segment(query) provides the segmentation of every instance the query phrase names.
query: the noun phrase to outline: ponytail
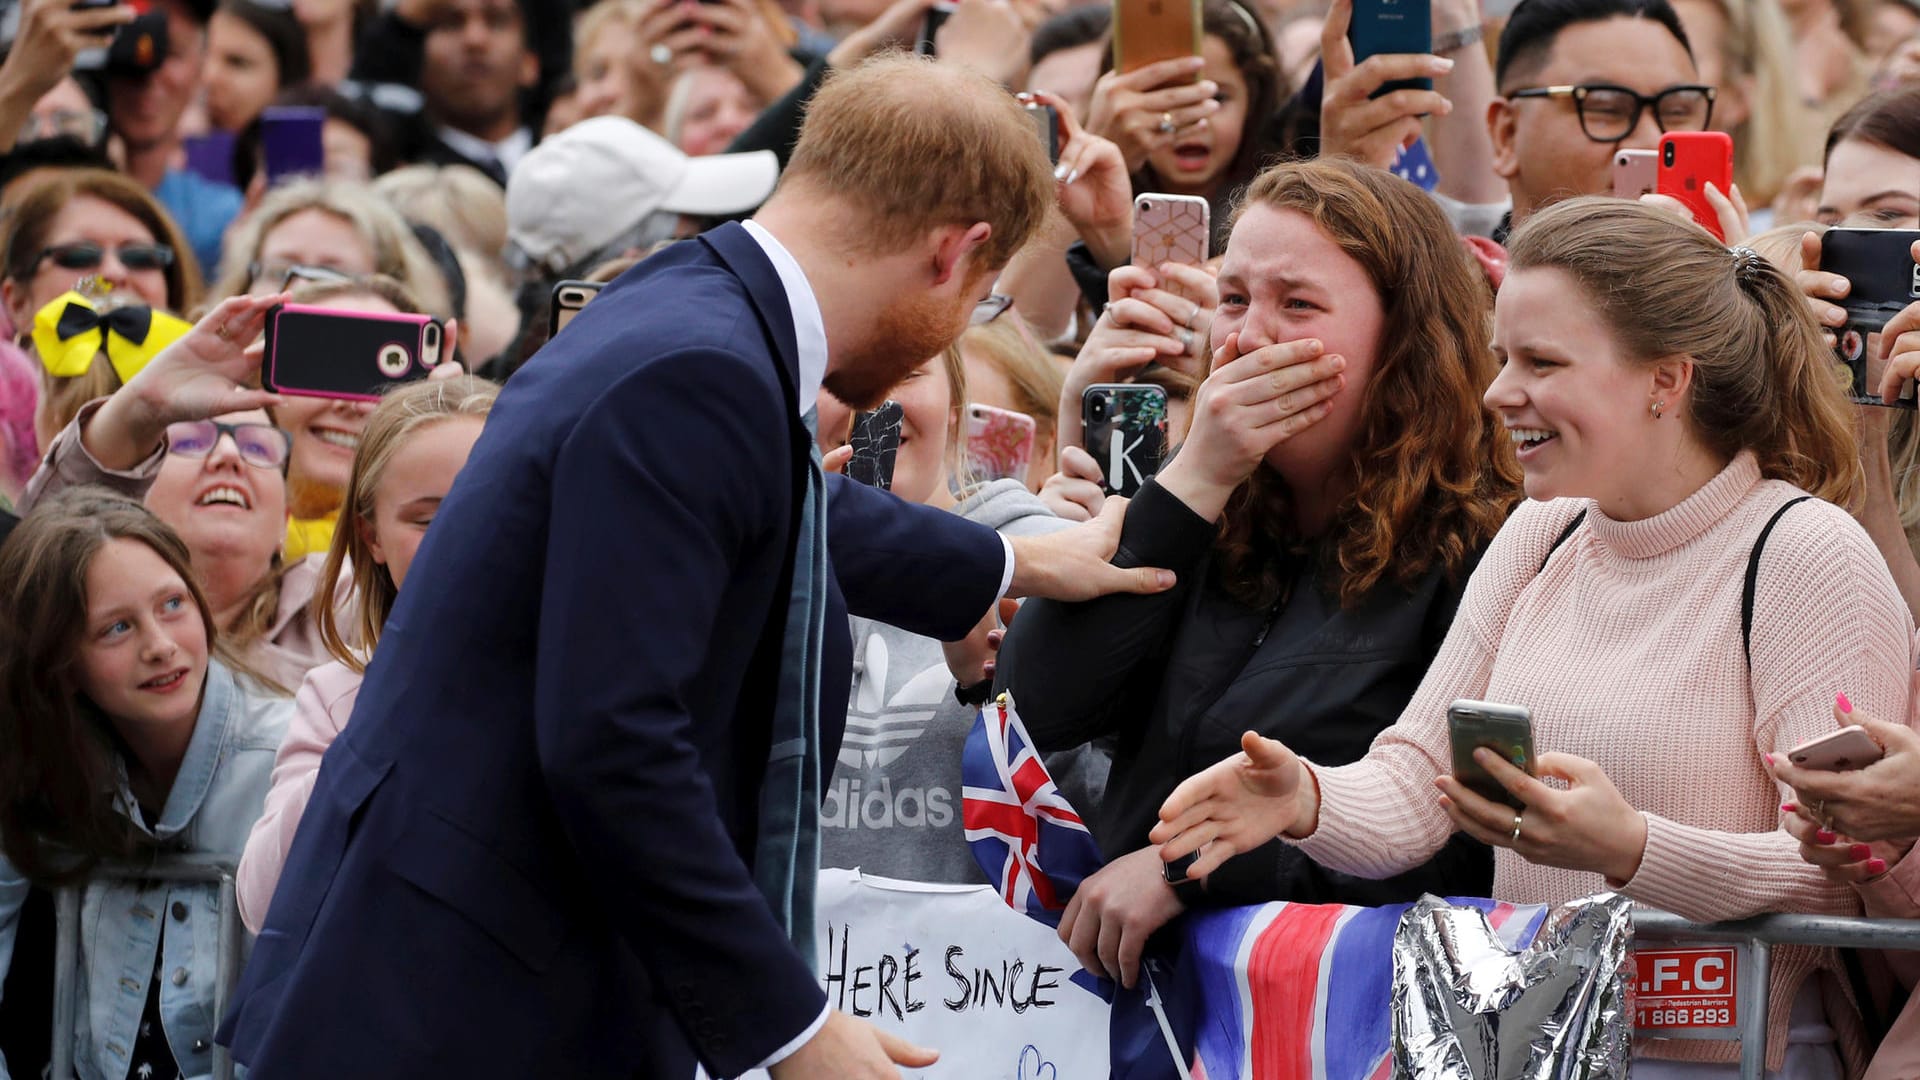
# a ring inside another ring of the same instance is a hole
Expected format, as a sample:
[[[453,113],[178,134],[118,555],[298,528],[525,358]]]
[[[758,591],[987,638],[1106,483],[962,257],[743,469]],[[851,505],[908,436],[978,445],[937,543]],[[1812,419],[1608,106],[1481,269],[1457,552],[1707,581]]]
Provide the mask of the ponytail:
[[[1727,249],[1704,231],[1665,212],[1619,199],[1578,197],[1533,215],[1511,238],[1512,270],[1553,267],[1574,276],[1627,355],[1648,363],[1681,355],[1694,360],[1694,377],[1687,418],[1702,441],[1728,458],[1742,451],[1753,452],[1763,476],[1788,482],[1836,505],[1850,506],[1865,483],[1841,373],[1790,275],[1748,248]]]

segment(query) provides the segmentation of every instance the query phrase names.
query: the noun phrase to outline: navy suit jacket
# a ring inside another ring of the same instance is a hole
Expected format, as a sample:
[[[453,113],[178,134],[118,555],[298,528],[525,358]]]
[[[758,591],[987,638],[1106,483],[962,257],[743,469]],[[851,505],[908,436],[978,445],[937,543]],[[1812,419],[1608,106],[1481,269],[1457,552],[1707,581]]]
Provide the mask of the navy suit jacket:
[[[413,566],[346,729],[328,753],[222,1036],[257,1080],[291,1077],[689,1077],[696,1057],[719,1077],[745,1071],[804,1031],[826,1001],[752,881],[751,864],[808,438],[796,414],[796,343],[786,296],[771,264],[746,230],[732,224],[649,259],[611,285],[507,387]],[[843,729],[850,667],[847,610],[946,640],[963,636],[993,602],[1005,565],[993,531],[830,477],[831,578],[822,708],[823,762],[833,762]]]

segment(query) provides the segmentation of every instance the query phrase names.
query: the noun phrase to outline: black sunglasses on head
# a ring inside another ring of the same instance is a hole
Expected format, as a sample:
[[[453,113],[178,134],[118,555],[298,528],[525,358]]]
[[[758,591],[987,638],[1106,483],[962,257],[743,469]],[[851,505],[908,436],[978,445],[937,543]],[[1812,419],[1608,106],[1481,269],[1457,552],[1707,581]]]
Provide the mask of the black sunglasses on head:
[[[34,264],[36,269],[42,261],[51,259],[57,266],[70,271],[94,271],[102,266],[108,249],[97,243],[83,241],[47,247],[39,253]],[[161,244],[136,243],[124,245],[112,249],[123,266],[132,271],[163,270],[173,265],[176,256],[171,248]]]

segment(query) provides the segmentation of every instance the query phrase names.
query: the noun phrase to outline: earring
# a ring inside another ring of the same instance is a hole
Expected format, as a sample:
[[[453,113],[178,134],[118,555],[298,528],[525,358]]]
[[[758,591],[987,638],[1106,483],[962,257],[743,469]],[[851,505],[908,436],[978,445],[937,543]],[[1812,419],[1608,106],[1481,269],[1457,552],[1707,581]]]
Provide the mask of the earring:
[[[1662,412],[1666,405],[1665,400],[1655,402],[1651,407],[1652,416],[1657,420],[1661,418]]]

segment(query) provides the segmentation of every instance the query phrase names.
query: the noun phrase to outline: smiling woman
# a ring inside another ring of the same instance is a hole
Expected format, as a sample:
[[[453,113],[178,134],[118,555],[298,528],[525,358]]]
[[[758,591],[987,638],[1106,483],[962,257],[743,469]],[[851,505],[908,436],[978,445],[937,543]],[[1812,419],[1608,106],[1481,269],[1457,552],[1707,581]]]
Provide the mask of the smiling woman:
[[[211,610],[198,589],[183,540],[136,502],[96,489],[79,489],[48,500],[17,529],[0,553],[0,738],[10,749],[0,764],[0,957],[10,957],[28,887],[75,882],[100,860],[148,856],[166,850],[233,859],[263,802],[274,750],[287,724],[291,702],[264,693],[225,661]],[[216,885],[96,880],[82,882],[83,921],[78,1006],[84,1019],[72,1049],[78,1070],[85,1075],[134,1075],[133,1060],[172,1062],[179,1073],[207,1073],[220,984],[215,968]]]

